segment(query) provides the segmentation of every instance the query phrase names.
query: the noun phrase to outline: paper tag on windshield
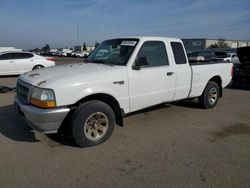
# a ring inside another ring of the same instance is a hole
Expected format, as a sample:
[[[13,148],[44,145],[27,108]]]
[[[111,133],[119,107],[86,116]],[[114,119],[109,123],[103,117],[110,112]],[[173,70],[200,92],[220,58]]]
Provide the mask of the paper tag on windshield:
[[[135,46],[137,42],[138,41],[124,41],[120,44],[123,46]]]

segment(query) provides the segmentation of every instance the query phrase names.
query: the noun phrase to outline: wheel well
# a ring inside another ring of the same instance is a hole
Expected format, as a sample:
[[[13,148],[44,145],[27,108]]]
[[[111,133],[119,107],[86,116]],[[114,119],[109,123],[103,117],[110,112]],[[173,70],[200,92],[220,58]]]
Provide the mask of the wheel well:
[[[219,97],[222,97],[223,92],[222,91],[222,81],[220,76],[215,76],[208,81],[212,81],[218,84],[220,92],[219,90]]]
[[[38,66],[40,66],[44,68],[44,66],[40,64],[35,65],[32,69],[33,70]]]
[[[76,103],[75,104],[76,107],[85,102],[92,100],[96,100],[101,101],[109,105],[112,109],[115,115],[117,125],[122,126],[123,126],[123,111],[120,107],[120,106],[117,100],[112,96],[107,94],[102,94],[103,93],[99,94],[94,94],[86,97],[80,100]]]

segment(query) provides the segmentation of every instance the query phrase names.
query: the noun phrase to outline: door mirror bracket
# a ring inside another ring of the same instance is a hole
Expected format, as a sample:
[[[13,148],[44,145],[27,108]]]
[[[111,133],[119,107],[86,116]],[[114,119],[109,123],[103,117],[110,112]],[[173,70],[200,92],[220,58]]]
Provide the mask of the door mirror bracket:
[[[140,57],[137,59],[136,60],[133,66],[132,67],[133,70],[140,70],[142,66],[146,66],[149,65],[148,60],[148,58],[146,57]]]

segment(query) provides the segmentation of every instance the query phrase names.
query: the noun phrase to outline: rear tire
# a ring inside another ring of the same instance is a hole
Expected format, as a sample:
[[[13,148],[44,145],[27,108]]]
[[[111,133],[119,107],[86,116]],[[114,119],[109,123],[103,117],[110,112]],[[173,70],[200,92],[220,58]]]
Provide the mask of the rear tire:
[[[35,68],[34,66],[32,70],[35,70],[40,69],[45,67],[41,65],[40,65],[36,65]]]
[[[199,103],[201,107],[207,109],[215,107],[218,101],[219,96],[220,96],[219,94],[220,90],[219,92],[219,87],[217,83],[212,81],[209,81],[204,91],[203,90],[203,94],[197,99],[199,99]]]
[[[112,134],[116,123],[115,119],[115,115],[111,107],[105,103],[100,101],[93,100],[85,103],[79,106],[74,113],[72,117],[72,133],[74,138],[77,145],[81,147],[87,147],[97,145],[102,143],[106,141]]]

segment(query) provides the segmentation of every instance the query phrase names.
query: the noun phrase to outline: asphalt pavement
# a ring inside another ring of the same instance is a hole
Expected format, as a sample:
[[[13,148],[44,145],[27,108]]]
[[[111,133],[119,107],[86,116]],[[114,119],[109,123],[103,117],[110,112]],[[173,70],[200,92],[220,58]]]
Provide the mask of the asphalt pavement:
[[[14,92],[0,93],[0,188],[29,187],[117,187],[188,187],[192,188],[199,187],[242,187],[246,188],[250,187],[250,89],[240,89],[225,89],[223,98],[219,100],[216,107],[208,110],[200,109],[196,103],[188,101],[161,105],[138,112],[124,118],[124,127],[116,127],[112,136],[108,141],[98,146],[87,148],[79,148],[69,139],[52,135],[45,135],[31,130],[25,123],[14,114],[13,105]],[[17,77],[0,77],[0,86],[14,87]]]

